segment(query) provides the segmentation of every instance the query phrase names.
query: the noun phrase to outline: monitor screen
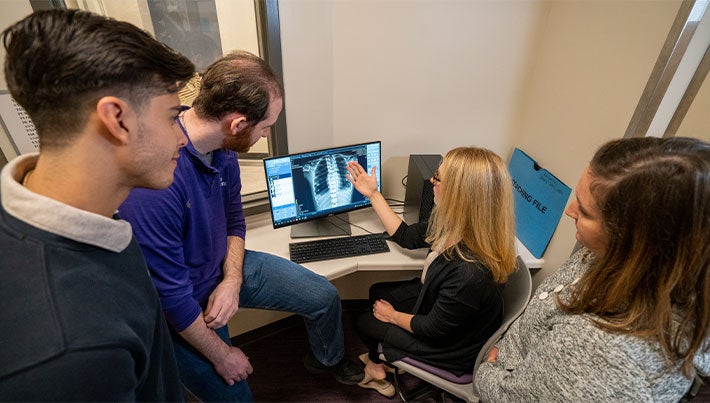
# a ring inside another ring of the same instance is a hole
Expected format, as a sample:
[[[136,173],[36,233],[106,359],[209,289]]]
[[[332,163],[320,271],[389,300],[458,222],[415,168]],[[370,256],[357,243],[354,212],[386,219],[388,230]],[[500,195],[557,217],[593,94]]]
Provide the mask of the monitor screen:
[[[264,159],[264,164],[272,218],[274,228],[305,222],[370,206],[370,200],[359,193],[347,179],[347,164],[351,161],[357,161],[369,172],[376,166],[378,190],[381,190],[381,141],[332,148]]]

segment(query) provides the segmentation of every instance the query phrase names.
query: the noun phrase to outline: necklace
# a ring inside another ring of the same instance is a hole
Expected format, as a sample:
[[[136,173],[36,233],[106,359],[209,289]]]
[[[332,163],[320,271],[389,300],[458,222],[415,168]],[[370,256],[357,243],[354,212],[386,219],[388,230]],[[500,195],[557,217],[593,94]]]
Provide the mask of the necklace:
[[[22,182],[22,186],[23,186],[26,188],[28,188],[30,178],[34,171],[34,169],[32,169],[25,174]]]

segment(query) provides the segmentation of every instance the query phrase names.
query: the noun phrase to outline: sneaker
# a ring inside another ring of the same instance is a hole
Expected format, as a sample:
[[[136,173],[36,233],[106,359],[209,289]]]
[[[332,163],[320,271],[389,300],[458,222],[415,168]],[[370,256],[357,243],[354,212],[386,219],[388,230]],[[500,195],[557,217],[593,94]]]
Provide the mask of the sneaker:
[[[327,366],[321,363],[310,352],[304,359],[304,365],[309,372],[315,374],[324,374],[328,373],[334,376],[336,380],[340,383],[348,385],[355,385],[361,382],[365,376],[364,370],[352,361],[344,357],[336,364],[332,366]]]

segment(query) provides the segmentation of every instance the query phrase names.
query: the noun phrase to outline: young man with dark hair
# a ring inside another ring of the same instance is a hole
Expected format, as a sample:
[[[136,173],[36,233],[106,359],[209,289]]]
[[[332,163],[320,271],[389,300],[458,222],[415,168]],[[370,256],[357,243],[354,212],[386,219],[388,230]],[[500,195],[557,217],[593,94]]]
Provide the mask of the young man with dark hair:
[[[0,177],[0,296],[3,306],[0,312],[0,399],[14,401],[172,401],[184,399],[169,333],[143,257],[128,223],[114,218],[115,211],[133,187],[164,188],[171,185],[179,149],[188,141],[175,125],[180,108],[177,83],[188,79],[194,71],[194,64],[133,25],[78,10],[37,11],[1,32],[6,51],[5,74],[10,94],[26,110],[36,126],[41,152],[19,156],[4,167]]]
[[[256,308],[293,312],[304,317],[311,347],[305,363],[310,372],[331,373],[340,383],[357,384],[365,377],[362,369],[344,356],[340,298],[334,286],[326,279],[291,261],[265,253],[246,250],[244,240],[246,228],[241,201],[241,181],[236,152],[245,152],[260,138],[268,135],[282,109],[283,87],[264,60],[246,52],[235,52],[213,63],[202,77],[201,90],[193,105],[180,116],[180,126],[190,142],[182,149],[174,184],[165,191],[152,192],[136,189],[119,209],[120,215],[132,223],[139,243],[143,249],[167,319],[174,331],[173,338],[181,376],[185,385],[200,399],[208,401],[248,401],[253,399],[246,380],[252,369],[248,359],[239,348],[231,346],[227,323],[240,307]]]

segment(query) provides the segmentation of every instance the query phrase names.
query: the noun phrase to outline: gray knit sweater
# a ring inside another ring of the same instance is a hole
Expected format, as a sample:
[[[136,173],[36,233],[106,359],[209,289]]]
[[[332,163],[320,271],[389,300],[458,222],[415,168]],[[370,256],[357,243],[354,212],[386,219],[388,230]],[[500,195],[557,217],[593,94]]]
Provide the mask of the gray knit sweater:
[[[488,402],[523,402],[538,401],[547,402],[612,401],[669,402],[678,401],[688,390],[692,382],[665,361],[659,343],[627,335],[614,334],[603,330],[593,324],[589,315],[570,315],[558,310],[554,297],[558,292],[563,300],[569,296],[569,289],[589,267],[589,251],[583,247],[575,254],[555,273],[540,284],[524,313],[510,328],[498,345],[499,351],[497,363],[483,363],[476,372],[475,382],[482,400]],[[695,366],[704,376],[710,372],[710,352],[696,355]]]

